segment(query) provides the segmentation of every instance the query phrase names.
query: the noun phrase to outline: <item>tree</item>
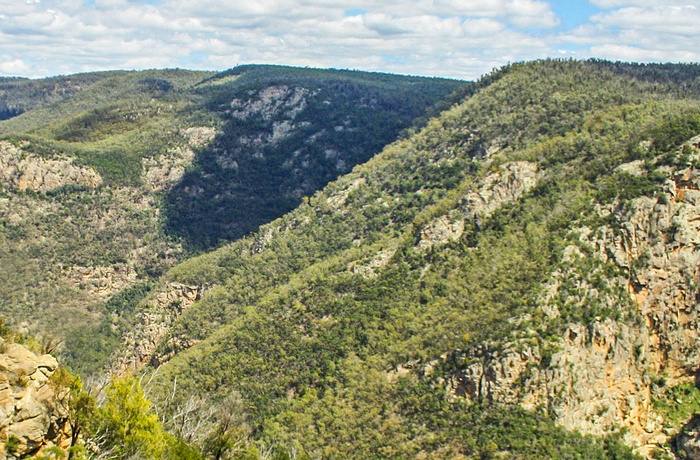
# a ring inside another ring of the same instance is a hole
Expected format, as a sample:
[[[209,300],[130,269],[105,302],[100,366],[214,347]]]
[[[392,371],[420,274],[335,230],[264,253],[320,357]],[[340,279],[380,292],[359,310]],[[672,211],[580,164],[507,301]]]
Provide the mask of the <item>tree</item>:
[[[68,372],[65,368],[61,367],[52,376],[52,382],[58,399],[58,403],[62,405],[65,410],[67,415],[66,420],[69,426],[71,439],[70,447],[68,451],[68,459],[76,458],[75,452],[79,452],[79,440],[88,433],[89,429],[89,425],[95,416],[96,407],[95,398],[84,389],[81,378]]]
[[[115,378],[106,389],[106,397],[105,404],[98,409],[97,419],[98,430],[103,436],[103,449],[111,450],[117,458],[128,458],[137,456],[146,459],[162,459],[168,443],[168,438],[157,417],[151,410],[151,403],[147,400],[141,387],[136,379],[132,377]]]

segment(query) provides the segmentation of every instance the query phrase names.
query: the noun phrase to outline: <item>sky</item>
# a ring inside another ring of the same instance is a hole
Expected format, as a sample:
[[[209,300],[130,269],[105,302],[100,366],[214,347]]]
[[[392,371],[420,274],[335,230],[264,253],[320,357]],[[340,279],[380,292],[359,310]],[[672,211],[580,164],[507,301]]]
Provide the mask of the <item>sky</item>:
[[[700,0],[390,0],[4,0],[0,0],[0,76],[42,77],[91,71],[121,69],[178,68],[222,71],[240,64],[252,63],[350,69],[466,79],[474,79],[508,63],[541,58],[590,58],[643,62],[700,62]]]

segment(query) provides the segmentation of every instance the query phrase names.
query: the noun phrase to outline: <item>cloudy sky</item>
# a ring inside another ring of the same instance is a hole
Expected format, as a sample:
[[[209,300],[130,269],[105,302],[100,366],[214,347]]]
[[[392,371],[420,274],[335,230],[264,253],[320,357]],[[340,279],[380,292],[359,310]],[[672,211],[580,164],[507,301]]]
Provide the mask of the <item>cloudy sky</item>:
[[[342,68],[473,79],[505,63],[547,57],[602,58],[614,60],[656,62],[700,62],[700,0],[364,0],[0,0],[0,75],[37,77],[107,69],[183,68],[221,70],[245,63],[269,63],[301,66]]]

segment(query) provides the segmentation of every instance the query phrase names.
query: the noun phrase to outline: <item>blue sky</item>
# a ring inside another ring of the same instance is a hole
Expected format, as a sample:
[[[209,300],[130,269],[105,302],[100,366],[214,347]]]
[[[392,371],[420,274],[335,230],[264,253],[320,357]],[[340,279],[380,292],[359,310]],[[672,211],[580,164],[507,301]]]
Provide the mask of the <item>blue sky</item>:
[[[586,1],[557,0],[550,2],[551,7],[554,13],[561,18],[563,28],[570,29],[582,25],[588,22],[588,18],[595,14],[599,13],[601,10],[590,2]]]
[[[0,0],[0,75],[37,77],[97,70],[177,67],[196,69],[221,70],[245,63],[268,63],[300,66],[346,68],[419,75],[473,79],[505,63],[542,58],[599,58],[615,60],[653,62],[700,62],[700,0],[641,0],[394,0],[390,2],[379,0]]]

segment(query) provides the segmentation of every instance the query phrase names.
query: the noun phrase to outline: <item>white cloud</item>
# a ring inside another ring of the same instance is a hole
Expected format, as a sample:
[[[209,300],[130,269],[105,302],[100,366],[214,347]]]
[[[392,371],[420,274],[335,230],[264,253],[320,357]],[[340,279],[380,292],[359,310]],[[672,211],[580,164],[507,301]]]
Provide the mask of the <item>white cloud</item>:
[[[601,8],[609,9],[629,6],[650,7],[659,6],[659,0],[589,0],[592,4]],[[666,6],[684,6],[698,3],[694,0],[664,0],[663,5]]]
[[[668,1],[663,8],[652,0],[593,0],[597,6],[607,9],[589,19],[588,23],[571,31],[561,30],[561,23],[548,1],[534,0],[357,0],[164,0],[143,4],[136,0],[96,0],[90,5],[82,0],[0,1],[0,74],[40,75],[112,68],[192,67],[222,69],[250,62],[364,69],[402,73],[474,78],[507,62],[553,56],[595,56],[615,59],[656,60],[697,60],[693,45],[700,41],[694,25],[700,22],[698,10],[687,5],[689,1]]]
[[[3,56],[0,62],[0,73],[11,75],[26,75],[30,70],[30,66],[26,64],[23,60],[19,59],[12,59],[4,60],[7,56]]]
[[[626,6],[602,12],[591,17],[591,23],[577,28],[563,36],[566,41],[587,47],[587,55],[614,60],[655,62],[700,62],[700,53],[697,49],[697,44],[700,40],[700,30],[696,26],[700,21],[700,9],[691,5],[649,5],[642,1],[629,1],[624,4],[634,3],[638,6]],[[619,6],[622,2],[599,2],[600,4]]]
[[[626,7],[606,13],[596,15],[592,17],[593,22],[600,24],[609,28],[619,28],[625,30],[637,30],[642,31],[648,36],[651,32],[667,34],[679,34],[693,36],[697,36],[700,32],[697,25],[700,20],[700,10],[693,6],[654,6],[645,8],[633,7]]]
[[[560,20],[552,11],[549,4],[545,2],[526,0],[512,0],[506,3],[505,8],[510,16],[510,22],[518,26],[526,28],[532,27],[539,28],[551,28],[560,24]]]
[[[594,55],[604,59],[639,62],[696,62],[700,61],[700,53],[690,50],[672,50],[652,49],[627,45],[606,44],[602,45],[595,45],[591,47],[591,51]]]
[[[23,3],[19,9],[9,0],[0,0],[0,52],[8,52],[14,60],[27,55],[42,63],[42,70],[34,67],[34,72],[73,67],[82,69],[84,65],[119,68],[169,66],[182,66],[193,53],[206,55],[197,59],[196,64],[225,68],[241,62],[270,62],[287,64],[366,68],[370,70],[388,70],[406,73],[447,75],[473,78],[491,69],[491,60],[481,65],[484,47],[499,51],[509,47],[509,57],[524,59],[545,51],[542,42],[537,40],[534,49],[522,45],[532,42],[527,35],[510,30],[509,23],[521,27],[550,27],[557,22],[547,3],[533,0],[403,0],[390,4],[380,1],[289,0],[226,1],[218,0],[167,0],[154,4],[142,4],[126,0],[95,0],[92,7],[79,0],[45,0],[39,3]],[[358,14],[348,15],[354,9]]]

